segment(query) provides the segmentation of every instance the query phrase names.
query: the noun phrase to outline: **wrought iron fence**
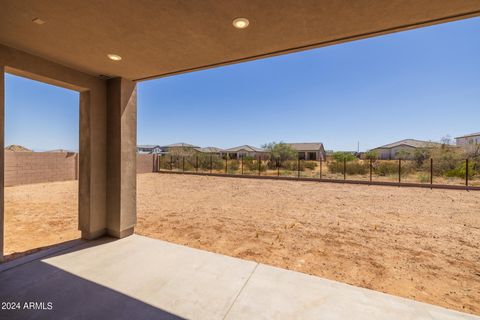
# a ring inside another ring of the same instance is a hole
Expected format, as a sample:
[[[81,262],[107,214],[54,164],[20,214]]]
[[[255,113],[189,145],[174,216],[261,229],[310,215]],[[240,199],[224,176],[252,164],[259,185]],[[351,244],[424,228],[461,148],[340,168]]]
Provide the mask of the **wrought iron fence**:
[[[363,160],[359,159],[351,160],[344,159],[343,161],[327,159],[314,160],[272,158],[267,156],[257,157],[242,157],[235,159],[216,154],[200,154],[191,156],[157,155],[154,159],[154,171],[161,172],[175,172],[205,174],[226,175],[275,177],[320,180],[322,181],[376,183],[398,185],[463,186],[476,188],[480,186],[480,159],[429,159],[422,161],[398,159],[394,160]]]

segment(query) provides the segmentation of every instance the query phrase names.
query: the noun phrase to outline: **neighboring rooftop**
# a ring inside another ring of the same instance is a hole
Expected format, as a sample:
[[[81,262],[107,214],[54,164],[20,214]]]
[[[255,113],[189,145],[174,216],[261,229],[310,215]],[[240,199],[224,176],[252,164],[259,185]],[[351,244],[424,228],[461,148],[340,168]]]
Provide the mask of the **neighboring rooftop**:
[[[426,147],[430,147],[436,145],[441,145],[441,143],[429,141],[425,141],[412,139],[405,139],[393,143],[387,144],[373,149],[386,149],[393,148],[399,146],[408,146],[416,148]]]
[[[203,148],[196,148],[197,151],[205,153],[220,153],[225,151],[225,150],[220,148],[214,147],[205,147]]]
[[[240,146],[231,148],[224,150],[227,152],[236,152],[244,150],[244,151],[253,152],[263,152],[266,150],[249,145],[244,145]]]
[[[33,151],[25,147],[18,145],[10,145],[6,147],[5,150],[9,151],[18,152],[31,152]]]
[[[165,148],[173,148],[177,147],[182,148],[199,148],[199,146],[194,145],[186,143],[181,142],[179,143],[175,143],[163,146],[160,147]]]
[[[322,148],[323,148],[323,143],[319,142],[313,142],[309,143],[285,143],[288,145],[292,147],[293,149],[301,151],[304,150],[318,150]]]
[[[469,134],[463,136],[455,137],[455,139],[464,138],[478,136],[480,136],[480,132],[478,132]]]

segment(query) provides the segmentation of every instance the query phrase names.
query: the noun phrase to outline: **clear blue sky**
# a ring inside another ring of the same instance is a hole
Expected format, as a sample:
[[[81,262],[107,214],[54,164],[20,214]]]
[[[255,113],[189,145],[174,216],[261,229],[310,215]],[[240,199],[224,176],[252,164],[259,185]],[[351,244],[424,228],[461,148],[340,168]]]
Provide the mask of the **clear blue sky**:
[[[455,136],[480,131],[480,18],[466,20],[282,56],[144,82],[138,85],[138,144],[167,144],[177,142],[186,142],[204,146],[230,147],[242,144],[260,145],[272,141],[300,142],[323,141],[327,149],[344,150],[356,150],[358,140],[361,150],[407,138],[438,140],[447,135]],[[7,117],[6,136],[7,144],[14,143],[29,146],[35,149],[78,149],[78,95],[69,91],[35,83],[17,77],[7,76]]]

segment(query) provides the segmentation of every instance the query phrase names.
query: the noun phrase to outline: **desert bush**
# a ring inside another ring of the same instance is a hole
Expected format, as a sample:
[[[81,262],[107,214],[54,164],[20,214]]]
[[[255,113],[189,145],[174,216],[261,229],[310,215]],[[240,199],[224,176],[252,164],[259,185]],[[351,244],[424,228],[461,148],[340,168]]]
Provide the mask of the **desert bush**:
[[[232,160],[228,161],[228,170],[234,172],[238,171],[240,167],[240,162],[237,160]]]
[[[418,181],[422,183],[426,183],[430,181],[430,175],[425,173],[421,173],[416,177],[418,177]]]
[[[317,166],[317,162],[315,161],[304,161],[303,164],[304,168],[311,170],[315,170],[315,169]]]
[[[260,168],[260,172],[265,172],[267,169],[267,161],[261,161],[259,165],[259,160],[257,160],[251,157],[245,157],[243,160],[243,164],[244,168],[248,171],[251,171],[258,172]]]
[[[398,174],[398,163],[396,162],[378,161],[373,164],[373,172],[378,175],[381,176],[386,176],[396,174]]]
[[[365,162],[362,162],[358,160],[355,161],[347,162],[346,167],[346,174],[349,175],[363,175],[368,173],[369,171],[369,164]],[[334,161],[327,163],[328,168],[331,173],[342,173],[343,175],[344,169],[344,164],[343,160],[341,161]]]
[[[293,160],[289,160],[287,161],[283,161],[281,164],[281,168],[288,171],[298,171],[300,168],[300,171],[304,171],[305,167],[304,163],[306,162],[304,161]],[[299,165],[299,169],[298,167]]]
[[[455,178],[453,177],[465,179],[466,175],[466,161],[462,161],[456,168],[446,171],[444,175],[447,177]],[[471,179],[480,174],[479,168],[478,167],[478,163],[475,161],[470,161],[469,163],[468,170],[469,168],[468,173],[469,179]]]

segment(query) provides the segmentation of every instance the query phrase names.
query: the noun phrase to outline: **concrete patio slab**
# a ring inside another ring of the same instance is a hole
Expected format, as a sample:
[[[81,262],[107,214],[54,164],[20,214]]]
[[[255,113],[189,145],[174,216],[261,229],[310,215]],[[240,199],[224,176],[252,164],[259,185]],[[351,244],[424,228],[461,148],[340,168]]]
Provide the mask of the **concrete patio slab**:
[[[441,319],[480,319],[476,316],[461,313],[435,306],[406,299],[313,276],[260,264],[257,268],[232,307],[226,319],[314,319],[331,320],[354,319],[359,320],[388,319],[393,320],[420,319],[424,320]]]
[[[19,302],[19,307],[14,310],[0,310],[0,319],[209,319],[390,319],[480,319],[477,317],[324,279],[191,248],[141,236],[134,235],[120,240],[105,238],[80,244],[42,259],[29,260],[0,272],[0,302]]]

